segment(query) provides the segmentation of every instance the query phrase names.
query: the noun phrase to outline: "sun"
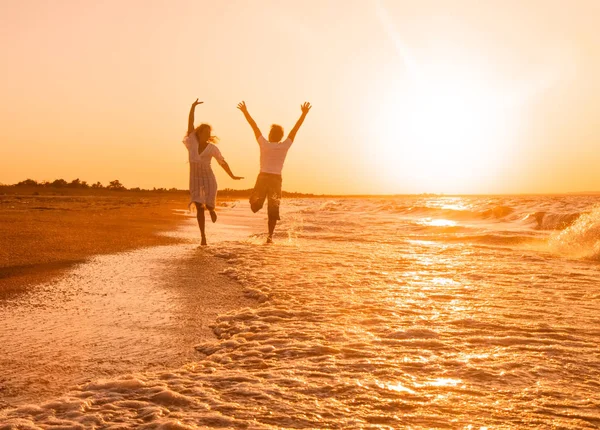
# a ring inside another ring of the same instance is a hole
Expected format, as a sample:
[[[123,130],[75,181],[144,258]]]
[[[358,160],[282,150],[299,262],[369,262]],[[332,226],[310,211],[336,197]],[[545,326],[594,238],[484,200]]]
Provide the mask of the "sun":
[[[470,71],[466,70],[453,75],[445,74],[439,76],[422,74],[420,79],[401,86],[393,87],[373,118],[372,125],[379,155],[375,161],[380,171],[393,186],[409,183],[415,192],[441,192],[448,193],[475,192],[477,188],[473,182],[483,182],[504,163],[511,149],[509,134],[512,126],[509,113],[504,108],[501,98],[492,87],[487,86]]]
[[[466,46],[432,42],[430,49],[418,57],[411,52],[401,39],[383,5],[377,1],[377,13],[382,28],[393,43],[402,65],[397,81],[380,83],[381,91],[368,103],[370,123],[377,150],[372,163],[384,183],[387,193],[399,188],[407,192],[464,193],[482,192],[499,186],[501,171],[506,169],[516,152],[519,110],[526,100],[547,85],[543,79],[539,85],[522,88],[513,88],[494,79],[494,73],[476,52],[470,52]]]
[[[457,26],[432,25],[418,45],[415,55],[401,37],[381,0],[375,0],[375,11],[381,28],[395,49],[401,67],[397,78],[390,82],[379,82],[380,88],[367,104],[365,114],[369,119],[376,150],[366,154],[377,174],[383,193],[407,192],[412,193],[487,193],[506,188],[506,183],[511,181],[511,169],[523,149],[518,147],[523,138],[524,118],[531,102],[563,80],[573,76],[573,67],[569,61],[561,61],[561,50],[522,76],[512,73],[502,77],[489,49],[461,36],[451,37],[461,32]]]

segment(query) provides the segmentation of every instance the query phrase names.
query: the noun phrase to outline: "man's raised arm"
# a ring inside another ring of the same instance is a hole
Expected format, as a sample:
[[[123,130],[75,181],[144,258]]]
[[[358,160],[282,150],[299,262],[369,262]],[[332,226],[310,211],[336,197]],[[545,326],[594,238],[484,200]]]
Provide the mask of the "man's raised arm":
[[[296,135],[305,118],[312,106],[307,102],[305,102],[305,103],[301,105],[301,109],[302,113],[296,124],[290,132],[288,136],[288,138],[292,141],[294,141]]]
[[[245,117],[248,122],[252,128],[256,138],[257,140],[262,134],[258,127],[256,123],[250,115],[244,101],[242,101],[242,102],[238,104],[237,108],[241,110]]]

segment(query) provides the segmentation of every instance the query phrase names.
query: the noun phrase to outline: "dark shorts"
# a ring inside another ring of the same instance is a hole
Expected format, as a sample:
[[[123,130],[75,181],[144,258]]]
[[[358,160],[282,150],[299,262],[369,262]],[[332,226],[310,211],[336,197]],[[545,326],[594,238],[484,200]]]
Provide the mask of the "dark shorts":
[[[281,175],[265,173],[261,172],[258,176],[252,193],[250,197],[250,202],[251,208],[254,213],[258,212],[263,206],[266,198],[268,200],[268,214],[269,218],[279,220],[279,210],[281,197],[282,181]]]

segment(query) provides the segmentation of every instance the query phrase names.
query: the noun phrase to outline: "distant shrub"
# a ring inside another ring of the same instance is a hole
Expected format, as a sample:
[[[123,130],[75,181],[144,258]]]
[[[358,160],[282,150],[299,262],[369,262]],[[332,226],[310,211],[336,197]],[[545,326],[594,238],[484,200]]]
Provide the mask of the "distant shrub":
[[[82,181],[78,178],[76,178],[67,185],[70,188],[83,188],[85,189],[90,187],[86,181]]]
[[[67,186],[69,184],[63,179],[55,179],[51,184],[52,187],[58,188],[62,188]]]
[[[34,186],[34,187],[39,185],[37,181],[31,179],[27,179],[25,180],[20,182],[15,185],[18,186],[25,186],[29,187]]]
[[[118,191],[123,191],[127,189],[121,184],[119,180],[113,180],[115,181],[111,181],[107,187],[105,188]]]
[[[67,184],[67,187],[72,188],[80,188],[81,186],[81,182],[79,178],[77,178]]]

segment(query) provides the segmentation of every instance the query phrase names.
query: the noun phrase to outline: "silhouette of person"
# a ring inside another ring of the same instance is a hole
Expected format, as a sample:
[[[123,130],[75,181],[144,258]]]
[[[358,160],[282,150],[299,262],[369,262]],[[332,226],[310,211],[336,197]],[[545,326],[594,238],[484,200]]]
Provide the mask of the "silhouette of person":
[[[301,105],[302,114],[289,134],[286,140],[281,141],[284,135],[284,129],[279,125],[273,124],[270,130],[268,140],[264,138],[260,130],[249,113],[246,105],[243,100],[237,107],[241,110],[253,130],[260,148],[260,171],[250,198],[251,209],[255,214],[262,208],[266,198],[268,202],[268,232],[267,243],[272,243],[275,227],[280,217],[279,213],[282,187],[282,170],[285,159],[299,129],[312,106],[307,102]]]
[[[217,182],[211,166],[212,157],[216,160],[232,179],[239,180],[244,178],[234,175],[215,143],[219,140],[212,134],[212,129],[209,124],[203,123],[195,129],[194,124],[194,114],[196,106],[203,103],[196,100],[190,109],[187,133],[183,141],[188,151],[190,168],[189,184],[190,198],[189,206],[195,205],[197,212],[197,218],[201,234],[201,245],[207,245],[205,230],[205,219],[204,210],[208,210],[213,224],[218,219],[215,211],[217,191]]]

